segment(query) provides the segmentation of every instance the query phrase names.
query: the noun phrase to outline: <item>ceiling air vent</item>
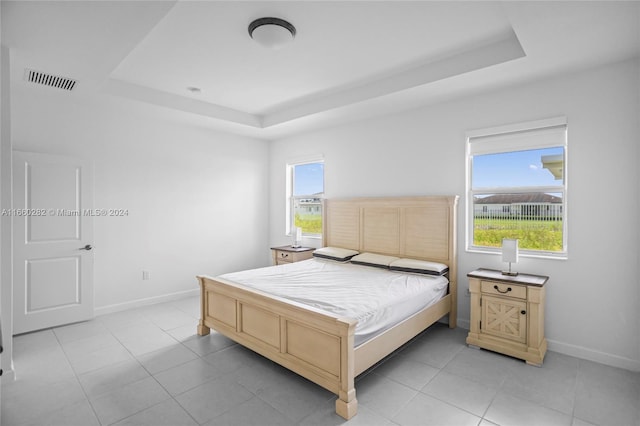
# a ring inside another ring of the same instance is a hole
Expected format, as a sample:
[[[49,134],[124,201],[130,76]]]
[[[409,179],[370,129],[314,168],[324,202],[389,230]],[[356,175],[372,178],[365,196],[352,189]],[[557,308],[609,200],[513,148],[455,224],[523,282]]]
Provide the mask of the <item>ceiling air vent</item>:
[[[25,79],[29,82],[57,88],[70,91],[75,87],[77,81],[69,78],[57,76],[52,75],[37,71],[26,69],[25,72]]]

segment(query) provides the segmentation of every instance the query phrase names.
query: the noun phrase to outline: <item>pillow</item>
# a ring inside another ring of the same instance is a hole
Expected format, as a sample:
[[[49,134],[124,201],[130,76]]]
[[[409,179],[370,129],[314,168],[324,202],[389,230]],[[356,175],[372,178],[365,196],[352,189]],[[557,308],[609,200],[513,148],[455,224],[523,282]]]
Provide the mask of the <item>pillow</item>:
[[[316,257],[340,261],[347,261],[359,253],[358,251],[349,249],[334,247],[325,247],[317,249],[313,252],[313,256]]]
[[[442,275],[450,271],[447,265],[440,263],[405,258],[401,258],[391,263],[389,267],[392,270],[433,275]]]
[[[383,255],[371,253],[363,253],[356,256],[351,259],[351,263],[356,264],[362,265],[379,267],[383,268],[388,269],[390,264],[394,261],[398,260],[399,258],[392,256]]]

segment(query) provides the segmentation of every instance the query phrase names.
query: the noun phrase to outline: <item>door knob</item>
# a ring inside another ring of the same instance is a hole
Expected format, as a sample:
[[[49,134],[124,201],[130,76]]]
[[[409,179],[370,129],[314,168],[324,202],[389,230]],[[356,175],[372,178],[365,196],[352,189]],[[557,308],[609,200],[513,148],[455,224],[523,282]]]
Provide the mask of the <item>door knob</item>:
[[[90,245],[89,244],[85,245],[86,246],[80,248],[80,250],[88,250],[86,251],[92,250],[93,247]]]

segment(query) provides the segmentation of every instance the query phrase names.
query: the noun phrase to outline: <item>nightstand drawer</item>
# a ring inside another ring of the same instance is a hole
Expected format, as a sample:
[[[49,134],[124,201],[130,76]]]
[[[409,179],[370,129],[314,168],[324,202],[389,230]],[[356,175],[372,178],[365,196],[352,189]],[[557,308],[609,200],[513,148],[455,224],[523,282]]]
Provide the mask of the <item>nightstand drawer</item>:
[[[296,253],[277,250],[276,249],[275,254],[276,260],[279,262],[294,262],[294,258]]]
[[[487,294],[497,295],[527,300],[527,290],[525,286],[521,286],[508,283],[503,283],[492,281],[481,281],[481,292]]]
[[[311,258],[314,250],[313,248],[305,247],[295,248],[288,246],[281,247],[271,247],[272,252],[273,262],[276,265],[292,263],[297,262]]]

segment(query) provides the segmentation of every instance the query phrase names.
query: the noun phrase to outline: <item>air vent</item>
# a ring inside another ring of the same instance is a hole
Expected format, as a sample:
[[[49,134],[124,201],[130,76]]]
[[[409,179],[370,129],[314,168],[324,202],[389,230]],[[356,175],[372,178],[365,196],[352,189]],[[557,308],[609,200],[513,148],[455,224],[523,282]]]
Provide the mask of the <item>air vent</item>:
[[[52,75],[37,71],[26,69],[25,72],[25,80],[29,82],[57,88],[70,91],[75,87],[77,81],[69,78],[57,76]]]

